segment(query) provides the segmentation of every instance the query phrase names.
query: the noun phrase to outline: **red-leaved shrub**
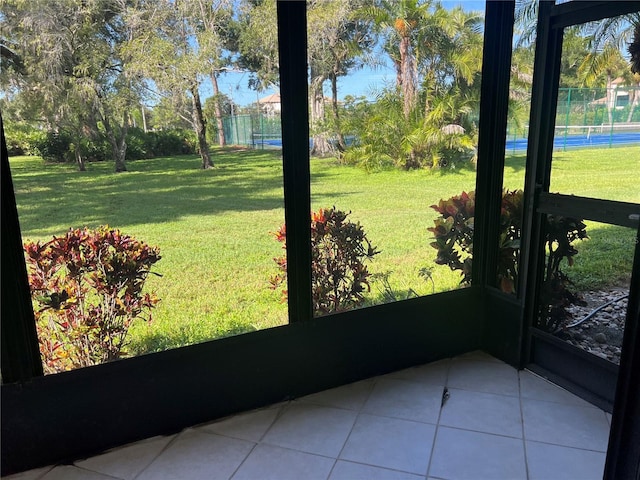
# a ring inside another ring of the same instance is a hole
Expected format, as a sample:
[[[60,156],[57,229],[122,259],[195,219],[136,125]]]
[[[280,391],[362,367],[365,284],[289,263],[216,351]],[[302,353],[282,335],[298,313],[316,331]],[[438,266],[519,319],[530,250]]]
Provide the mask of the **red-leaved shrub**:
[[[143,287],[153,265],[160,260],[159,250],[107,226],[103,226],[96,229],[70,229],[63,237],[55,237],[46,243],[34,242],[25,243],[26,258],[41,355],[46,373],[54,373],[111,361],[123,356],[129,327],[135,319],[140,318],[151,321],[150,311],[159,300],[154,294],[143,293]]]
[[[370,291],[369,278],[370,274],[364,262],[379,253],[370,243],[361,225],[347,220],[348,214],[333,207],[313,212],[311,218],[312,270],[312,289],[313,311],[316,316],[353,309],[363,304],[365,291]],[[274,289],[286,282],[287,274],[286,254],[274,259],[280,272],[271,278],[271,284]],[[286,229],[284,224],[275,235],[278,241],[284,243],[283,248],[286,248]],[[283,289],[283,297],[287,299],[287,291]]]

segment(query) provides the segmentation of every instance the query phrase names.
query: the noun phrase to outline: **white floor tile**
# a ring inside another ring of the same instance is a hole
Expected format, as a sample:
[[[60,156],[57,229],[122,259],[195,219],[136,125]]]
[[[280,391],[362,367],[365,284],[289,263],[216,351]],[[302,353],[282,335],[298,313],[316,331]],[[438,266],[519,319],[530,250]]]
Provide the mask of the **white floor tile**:
[[[608,445],[609,425],[604,412],[596,408],[568,405],[529,399],[522,399],[524,430],[525,439],[559,445],[605,452]]]
[[[569,405],[587,406],[595,408],[591,404],[571,393],[559,387],[543,378],[536,375],[531,372],[525,371],[519,372],[520,378],[521,397],[526,398],[561,403]]]
[[[534,480],[593,479],[602,477],[611,418],[601,410],[530,372],[520,372],[483,352],[472,352],[462,356],[408,369],[307,396],[295,401],[245,413],[186,430],[178,436],[153,438],[66,466],[34,470],[4,478],[11,480],[172,480],[188,479],[279,480],[317,479],[418,480],[440,480],[525,479]],[[449,399],[441,406],[444,386],[449,390]]]
[[[275,422],[263,439],[265,443],[330,457],[337,457],[341,450],[354,424],[357,414],[353,411],[315,405],[299,403],[290,405]]]
[[[369,379],[313,394],[301,398],[297,401],[304,403],[310,403],[346,409],[357,410],[361,408],[368,398],[373,386],[373,380]]]
[[[114,477],[86,470],[73,466],[57,466],[41,478],[44,480],[114,480]]]
[[[249,441],[256,442],[260,441],[266,432],[273,423],[280,412],[282,407],[277,407],[258,410],[236,415],[219,421],[198,427],[197,430],[200,430]]]
[[[463,361],[468,360],[475,361],[479,361],[504,364],[502,361],[483,351],[479,350],[474,351],[470,352],[454,357],[453,361],[458,361],[462,360]]]
[[[436,424],[439,414],[442,401],[443,387],[427,385],[388,378],[383,378],[378,380],[368,400],[363,408],[363,412],[371,414]]]
[[[186,430],[146,469],[142,473],[136,480],[201,480],[228,479],[252,450],[254,444],[250,442],[192,430]]]
[[[423,476],[377,467],[339,460],[334,467],[328,480],[423,480]]]
[[[432,448],[435,431],[435,426],[411,421],[361,414],[340,456],[341,459],[422,475],[426,474],[430,453]]]
[[[75,465],[81,468],[109,475],[126,480],[132,480],[154,460],[174,437],[173,435],[168,437],[156,437],[137,443],[115,449],[104,454],[76,462]]]
[[[445,386],[451,361],[448,359],[443,360],[394,372],[385,376],[385,378],[392,378],[402,380],[411,381],[423,384],[437,386]]]
[[[522,419],[519,399],[515,397],[455,389],[451,388],[449,392],[449,397],[442,409],[439,424],[447,426],[514,437],[522,438]]]
[[[438,478],[444,478],[452,480],[489,480],[504,479],[515,480],[522,479],[526,480],[527,476],[523,443],[521,439],[511,438],[450,428],[442,426],[438,428],[429,475]]]
[[[252,452],[233,477],[232,480],[326,480],[335,461],[329,458],[301,452],[264,444],[259,444]]]
[[[527,458],[529,469],[529,480],[546,480],[550,479],[559,480],[602,480],[606,456],[605,452],[597,452],[528,441],[526,444]]]
[[[471,360],[454,360],[452,362],[447,383],[448,387],[479,392],[491,393],[504,395],[519,396],[519,388],[518,375],[516,370],[510,366],[501,362],[490,362]]]
[[[1,477],[5,480],[38,480],[42,478],[44,474],[52,470],[52,466],[42,468],[34,469],[12,475]]]

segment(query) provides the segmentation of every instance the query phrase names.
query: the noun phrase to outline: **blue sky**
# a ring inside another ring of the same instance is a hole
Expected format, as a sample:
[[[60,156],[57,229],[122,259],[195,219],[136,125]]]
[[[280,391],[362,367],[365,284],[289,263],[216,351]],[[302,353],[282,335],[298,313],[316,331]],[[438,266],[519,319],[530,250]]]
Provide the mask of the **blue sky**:
[[[395,73],[392,67],[384,66],[374,70],[369,67],[357,70],[346,76],[338,79],[338,95],[340,99],[348,95],[372,98],[376,88],[381,88],[384,84],[395,81]],[[258,99],[275,92],[278,89],[273,89],[257,92],[248,88],[249,73],[227,73],[220,76],[219,85],[221,92],[230,97],[236,105],[243,106],[253,103]],[[203,91],[205,97],[211,96],[211,84],[205,83]],[[330,96],[328,81],[325,90],[325,95]]]
[[[373,98],[375,91],[387,84],[392,84],[395,80],[395,71],[391,65],[387,64],[375,69],[368,67],[357,70],[338,80],[338,95],[341,100],[347,95],[356,96],[364,96],[368,98]],[[262,92],[257,92],[248,88],[250,73],[241,73],[229,72],[220,76],[219,85],[221,92],[230,97],[236,105],[245,106],[256,102],[257,98],[261,98],[277,91],[277,89],[273,89]],[[481,0],[441,0],[444,8],[452,8],[461,4],[465,10],[485,11],[485,2]],[[212,95],[210,83],[204,83],[202,94],[205,98]],[[328,81],[325,90],[325,95],[330,96]]]

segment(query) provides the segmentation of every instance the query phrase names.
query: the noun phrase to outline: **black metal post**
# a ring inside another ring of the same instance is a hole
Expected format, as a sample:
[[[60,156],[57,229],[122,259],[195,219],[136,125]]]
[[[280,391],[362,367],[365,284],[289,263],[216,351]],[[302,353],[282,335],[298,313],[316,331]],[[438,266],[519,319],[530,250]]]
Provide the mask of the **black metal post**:
[[[509,101],[510,68],[511,62],[515,0],[497,2],[488,0],[485,15],[485,35],[483,57],[478,148],[478,158],[476,184],[476,205],[474,223],[475,227],[474,238],[473,282],[477,284],[495,286],[496,282],[499,228],[503,179],[507,121]]]
[[[631,479],[640,479],[640,382],[638,382],[638,372],[640,372],[640,225],[636,238],[635,254],[629,296],[618,378],[604,476],[604,480]]]
[[[287,235],[287,252],[288,304],[290,322],[312,319],[311,280],[310,183],[308,105],[306,3],[299,1],[278,1],[277,6],[282,128],[285,216]]]
[[[543,248],[543,215],[537,212],[538,197],[541,192],[548,191],[550,176],[556,111],[561,62],[563,32],[561,28],[553,28],[551,24],[551,15],[555,3],[548,1],[541,1],[539,7],[539,12],[531,103],[530,122],[526,166],[521,252],[521,266],[519,278],[518,292],[524,296],[523,315],[524,319],[523,352],[521,363],[521,368],[528,362],[530,354],[530,339],[528,333],[535,315],[538,296],[538,287],[544,253]]]
[[[24,381],[36,376],[43,376],[43,370],[40,356],[22,243],[15,197],[9,166],[7,149],[2,121],[0,116],[1,144],[1,170],[0,177],[1,183],[0,198],[1,214],[1,255],[0,259],[1,271],[0,331],[1,345],[1,371],[3,384]]]

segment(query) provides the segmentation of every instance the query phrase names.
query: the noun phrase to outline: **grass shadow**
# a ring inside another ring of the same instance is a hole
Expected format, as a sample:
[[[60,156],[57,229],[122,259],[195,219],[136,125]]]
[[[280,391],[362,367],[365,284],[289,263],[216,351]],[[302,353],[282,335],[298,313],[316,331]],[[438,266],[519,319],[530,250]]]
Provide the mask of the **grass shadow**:
[[[195,156],[168,157],[128,162],[129,172],[114,174],[110,162],[90,164],[87,172],[76,172],[71,165],[44,164],[38,159],[24,157],[12,160],[11,164],[22,231],[32,233],[46,233],[61,227],[108,224],[120,227],[133,224],[169,222],[188,215],[209,216],[227,212],[269,210],[283,208],[283,188],[282,165],[279,152],[270,152],[249,150],[229,152],[222,151],[212,154],[217,168],[200,170],[200,158]]]
[[[215,331],[210,331],[205,335],[194,335],[188,325],[173,331],[148,329],[133,338],[128,348],[128,352],[130,356],[135,356],[163,351],[174,348],[191,345],[212,339],[219,339],[257,331],[257,328],[249,324],[243,324],[221,321],[216,327]],[[208,339],[198,341],[203,338]]]
[[[519,154],[517,155],[507,155],[505,158],[505,170],[514,173],[524,172],[526,165],[526,154]]]

